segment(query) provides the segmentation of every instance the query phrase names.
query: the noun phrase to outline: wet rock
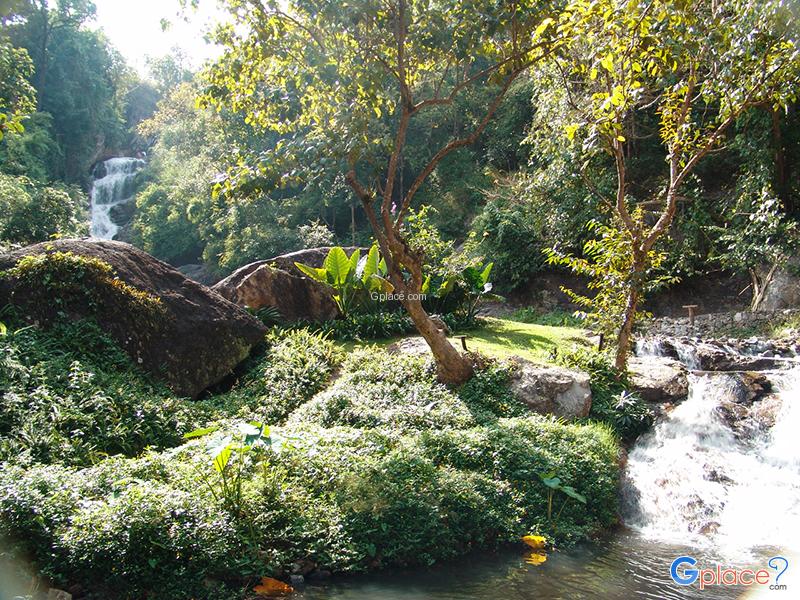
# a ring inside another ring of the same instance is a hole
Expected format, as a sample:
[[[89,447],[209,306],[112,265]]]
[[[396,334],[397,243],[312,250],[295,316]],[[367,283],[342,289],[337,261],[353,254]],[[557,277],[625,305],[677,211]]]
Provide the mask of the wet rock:
[[[65,300],[58,310],[42,304],[38,293],[10,278],[0,279],[0,304],[14,304],[20,308],[20,313],[44,324],[62,316],[73,319],[94,317],[102,329],[108,333],[133,360],[152,375],[168,384],[177,395],[195,397],[208,387],[224,378],[248,355],[252,347],[263,339],[265,329],[261,323],[239,307],[204,286],[190,280],[169,265],[128,244],[114,241],[96,241],[63,239],[34,245],[0,256],[0,271],[14,266],[24,256],[60,251],[99,259],[111,265],[120,280],[146,295],[148,299],[159,299],[160,307],[156,310],[131,310],[138,305],[123,302],[127,295],[115,292],[112,285],[88,291],[100,298],[93,306],[82,296]]]
[[[109,212],[109,216],[114,223],[118,225],[124,225],[130,222],[136,210],[136,202],[132,200],[127,202],[122,202],[112,207]]]
[[[637,392],[645,401],[659,403],[680,401],[688,395],[689,385],[686,368],[676,360],[664,357],[647,356],[645,357],[634,357],[630,359],[628,367],[633,391]]]
[[[778,415],[782,407],[782,402],[780,396],[776,394],[772,394],[765,397],[754,404],[750,412],[750,417],[757,426],[763,430],[771,428],[775,425]]]
[[[317,583],[322,582],[329,580],[332,574],[331,571],[322,569],[320,570],[316,570],[308,575],[306,579],[311,582]]]
[[[515,397],[524,402],[535,412],[542,414],[550,414],[566,418],[578,418],[587,416],[591,408],[591,392],[589,384],[589,375],[580,371],[558,367],[546,367],[515,357],[516,368],[510,383],[510,388]]]
[[[705,479],[714,482],[719,483],[730,484],[734,481],[723,473],[721,473],[715,469],[711,468],[706,472]]]
[[[698,533],[706,535],[716,533],[720,527],[720,523],[713,521],[702,524],[698,530]]]
[[[73,596],[69,593],[63,590],[58,589],[54,588],[49,588],[47,596],[47,600],[72,600]]]
[[[303,587],[305,584],[305,579],[303,575],[298,575],[294,574],[290,576],[290,583],[292,587],[297,588]]]
[[[293,563],[292,564],[292,574],[295,575],[306,576],[317,568],[317,564],[313,561],[306,559],[302,559]]]

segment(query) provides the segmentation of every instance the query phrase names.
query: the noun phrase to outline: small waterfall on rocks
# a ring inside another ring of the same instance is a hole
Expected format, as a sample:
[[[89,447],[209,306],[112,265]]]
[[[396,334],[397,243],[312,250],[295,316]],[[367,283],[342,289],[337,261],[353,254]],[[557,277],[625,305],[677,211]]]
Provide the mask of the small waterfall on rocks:
[[[141,159],[129,157],[115,157],[98,164],[94,171],[94,179],[91,191],[91,236],[100,239],[113,239],[119,231],[119,225],[113,221],[112,210],[116,207],[132,201],[134,176],[146,163]]]
[[[623,488],[623,516],[627,525],[653,540],[706,547],[725,556],[747,556],[756,548],[800,549],[800,447],[797,443],[797,433],[800,429],[800,368],[792,371],[770,372],[770,378],[778,393],[772,400],[775,411],[773,427],[750,427],[744,434],[725,415],[730,406],[747,413],[747,401],[743,401],[740,376],[735,373],[707,373],[690,375],[690,392],[687,399],[669,412],[650,432],[639,439],[629,454]],[[681,358],[692,367],[695,361],[687,347]],[[642,352],[658,353],[658,348],[639,347]]]

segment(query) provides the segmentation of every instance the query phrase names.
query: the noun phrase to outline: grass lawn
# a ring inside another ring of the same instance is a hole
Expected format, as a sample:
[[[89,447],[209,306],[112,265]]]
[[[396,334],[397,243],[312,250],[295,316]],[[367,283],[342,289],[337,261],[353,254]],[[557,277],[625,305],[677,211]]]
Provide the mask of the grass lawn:
[[[553,348],[565,349],[577,345],[592,346],[583,329],[570,327],[541,325],[520,322],[505,318],[485,317],[484,326],[466,332],[468,349],[478,351],[484,354],[498,358],[507,358],[511,356],[519,356],[526,359],[539,362],[546,362]],[[347,351],[359,346],[374,345],[385,347],[403,338],[399,337],[383,340],[372,340],[368,342],[342,342],[341,346]],[[460,339],[450,338],[453,344],[460,349]]]

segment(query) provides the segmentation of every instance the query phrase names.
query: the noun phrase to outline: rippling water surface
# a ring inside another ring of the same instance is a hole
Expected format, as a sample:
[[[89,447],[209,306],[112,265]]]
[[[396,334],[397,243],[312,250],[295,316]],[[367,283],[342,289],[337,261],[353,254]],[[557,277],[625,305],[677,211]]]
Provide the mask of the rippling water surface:
[[[718,558],[689,547],[658,543],[645,539],[635,532],[622,530],[604,540],[582,546],[570,552],[552,553],[544,564],[536,566],[525,564],[523,547],[497,554],[477,553],[462,560],[424,570],[388,571],[371,575],[334,580],[323,586],[308,586],[300,596],[308,600],[541,600],[574,600],[591,599],[626,600],[634,598],[666,600],[704,599],[708,600],[740,598],[744,590],[740,587],[717,587],[701,591],[698,586],[684,587],[676,585],[669,576],[670,565],[677,556],[688,554],[698,559],[698,566],[712,566]],[[724,566],[763,567],[764,560],[735,565],[725,561]]]

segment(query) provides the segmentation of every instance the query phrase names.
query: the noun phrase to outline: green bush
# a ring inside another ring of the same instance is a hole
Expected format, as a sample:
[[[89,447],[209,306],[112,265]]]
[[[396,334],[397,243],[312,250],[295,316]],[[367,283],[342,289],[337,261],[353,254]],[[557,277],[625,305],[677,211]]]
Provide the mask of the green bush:
[[[312,423],[326,427],[345,425],[362,428],[386,426],[415,430],[450,427],[468,427],[474,425],[475,421],[466,405],[453,393],[436,381],[431,362],[424,357],[389,354],[378,349],[359,349],[348,356],[342,369],[343,374],[330,388],[296,410],[290,417],[289,424]]]
[[[41,571],[63,585],[76,582],[102,597],[131,599],[144,597],[167,600],[177,598],[220,598],[223,585],[210,583],[217,577],[229,577],[236,572],[234,560],[242,555],[236,530],[225,514],[191,490],[153,479],[149,480],[121,476],[132,466],[141,465],[141,461],[108,461],[100,467],[78,471],[56,465],[38,466],[26,471],[7,467],[0,472],[0,536],[17,542],[9,549],[14,553],[22,552],[35,558]],[[155,472],[140,475],[153,477]]]
[[[346,341],[351,340],[384,339],[415,332],[415,327],[409,316],[403,312],[380,312],[348,315],[342,318],[324,322],[319,324],[308,324],[308,326],[316,329],[322,333],[328,334],[334,339]]]
[[[514,397],[508,386],[510,367],[502,363],[492,363],[476,372],[475,376],[455,392],[436,382],[434,365],[428,356],[392,353],[376,348],[360,348],[349,354],[341,368],[341,375],[331,387],[294,411],[289,420],[290,425],[309,423],[325,427],[344,425],[361,428],[398,427],[412,431],[449,428],[466,428],[495,422],[500,418],[530,415],[526,405]]]
[[[267,349],[263,357],[254,362],[229,393],[205,400],[204,405],[212,407],[222,416],[236,414],[270,424],[282,422],[296,408],[305,402],[322,389],[341,360],[340,352],[333,343],[323,335],[304,329],[291,330],[275,330],[267,336]]]
[[[360,429],[338,426],[325,429],[303,423],[272,431],[280,445],[243,461],[244,493],[240,511],[232,515],[213,499],[202,472],[210,468],[205,445],[216,440],[192,442],[180,450],[132,459],[111,459],[89,469],[75,470],[53,465],[0,469],[0,536],[12,541],[9,549],[32,556],[41,570],[61,583],[77,582],[102,592],[110,582],[118,598],[214,598],[204,587],[209,581],[223,581],[240,588],[259,576],[286,577],[295,563],[338,572],[360,571],[393,565],[424,565],[482,547],[518,541],[525,533],[545,534],[558,543],[572,543],[616,522],[617,447],[613,434],[600,424],[566,424],[538,415],[463,429],[428,429],[420,433],[403,427]],[[587,499],[587,506],[567,503],[557,522],[547,521],[547,491],[538,474],[553,471]]]
[[[511,367],[504,363],[491,363],[479,371],[459,389],[458,394],[478,423],[485,424],[496,422],[498,418],[517,417],[530,415],[530,408],[512,394],[509,387],[509,380],[511,373]]]
[[[536,324],[550,326],[581,327],[585,325],[585,321],[577,316],[572,312],[566,311],[559,309],[548,311],[541,311],[531,307],[525,307],[515,311],[511,316],[512,320],[524,323]]]
[[[649,428],[653,420],[653,414],[647,404],[637,395],[629,391],[630,383],[626,373],[620,373],[612,364],[608,357],[598,351],[578,349],[570,352],[559,354],[558,359],[561,364],[579,369],[589,374],[592,394],[592,405],[589,418],[606,423],[611,426],[618,436],[624,441],[629,442]]]
[[[26,177],[15,177],[0,173],[0,242],[25,245],[45,241],[54,236],[60,237],[85,235],[87,231],[85,209],[87,202],[85,195],[76,187],[59,185],[47,186]]]
[[[82,321],[68,324],[59,324],[46,331],[30,327],[13,330],[0,338],[0,460],[25,464],[36,462],[88,465],[112,454],[136,455],[149,446],[163,448],[181,443],[181,434],[199,418],[199,411],[192,403],[174,397],[164,388],[152,382],[132,365],[126,355],[92,322]]]

